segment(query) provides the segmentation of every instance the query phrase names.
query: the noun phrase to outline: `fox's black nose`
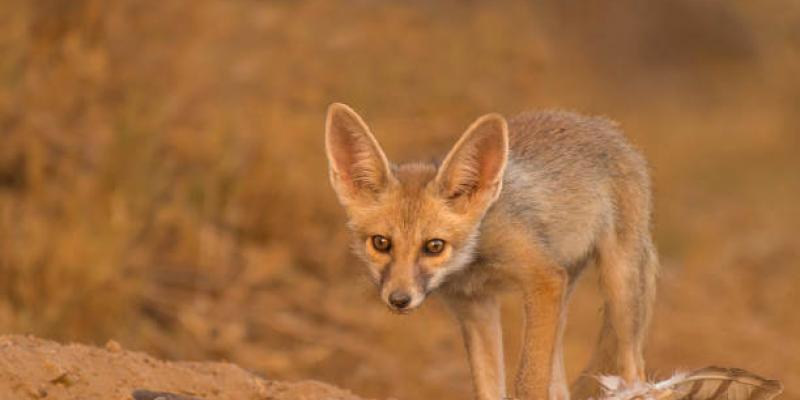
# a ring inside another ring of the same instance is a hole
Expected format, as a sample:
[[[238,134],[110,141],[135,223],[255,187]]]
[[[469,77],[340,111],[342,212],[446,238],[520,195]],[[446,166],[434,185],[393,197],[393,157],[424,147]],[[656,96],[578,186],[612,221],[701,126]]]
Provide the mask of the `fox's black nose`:
[[[411,302],[411,296],[407,293],[398,290],[394,290],[389,296],[389,303],[394,307],[398,309],[403,309],[407,307]]]

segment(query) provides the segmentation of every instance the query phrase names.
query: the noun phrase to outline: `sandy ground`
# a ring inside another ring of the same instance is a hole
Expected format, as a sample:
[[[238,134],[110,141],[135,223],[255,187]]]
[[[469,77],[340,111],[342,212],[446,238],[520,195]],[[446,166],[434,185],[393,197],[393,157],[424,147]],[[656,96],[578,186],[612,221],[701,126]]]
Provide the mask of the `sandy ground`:
[[[151,392],[168,392],[176,395],[162,397],[170,400],[230,399],[311,400],[315,399],[346,400],[356,400],[360,398],[340,389],[314,381],[291,383],[264,380],[230,363],[206,362],[167,362],[156,359],[143,353],[127,351],[114,341],[108,342],[104,349],[78,344],[63,345],[29,336],[10,335],[0,337],[0,399],[94,399],[113,400],[134,399],[133,392],[138,390],[136,400],[152,400],[160,397]]]

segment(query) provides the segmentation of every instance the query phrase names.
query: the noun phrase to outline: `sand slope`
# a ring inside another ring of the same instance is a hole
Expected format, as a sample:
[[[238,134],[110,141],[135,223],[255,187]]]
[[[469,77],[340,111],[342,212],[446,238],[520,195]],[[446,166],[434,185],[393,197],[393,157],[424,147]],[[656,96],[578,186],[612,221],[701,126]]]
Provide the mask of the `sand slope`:
[[[309,400],[320,399],[343,400],[359,400],[360,398],[346,391],[314,381],[291,383],[264,380],[231,363],[207,362],[168,362],[159,360],[143,353],[123,350],[116,342],[109,342],[104,349],[78,344],[64,345],[30,336],[10,335],[0,337],[0,399],[77,399],[130,400],[134,390],[164,391],[181,395],[187,398],[248,400],[253,399],[288,400]]]

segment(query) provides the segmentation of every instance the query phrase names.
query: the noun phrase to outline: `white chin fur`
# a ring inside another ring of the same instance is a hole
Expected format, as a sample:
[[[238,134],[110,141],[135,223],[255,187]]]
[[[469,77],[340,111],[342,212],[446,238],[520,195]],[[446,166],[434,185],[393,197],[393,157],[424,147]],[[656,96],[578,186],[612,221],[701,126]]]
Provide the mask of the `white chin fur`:
[[[412,297],[412,301],[404,310],[408,311],[413,310],[420,306],[423,301],[425,300],[425,296],[423,295],[416,295],[416,294]]]
[[[453,262],[452,264],[438,270],[431,278],[427,284],[426,291],[430,292],[439,287],[449,275],[460,270],[462,266]]]

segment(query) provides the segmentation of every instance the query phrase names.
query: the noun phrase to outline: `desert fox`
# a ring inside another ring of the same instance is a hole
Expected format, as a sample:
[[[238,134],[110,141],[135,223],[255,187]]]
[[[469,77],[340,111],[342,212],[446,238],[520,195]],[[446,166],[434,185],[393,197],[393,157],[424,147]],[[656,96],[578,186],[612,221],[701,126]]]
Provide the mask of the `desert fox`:
[[[497,292],[514,285],[522,290],[525,319],[522,352],[515,384],[518,399],[569,399],[562,356],[562,339],[568,298],[578,276],[588,264],[597,264],[604,298],[604,320],[598,344],[589,366],[573,388],[573,397],[586,398],[597,389],[591,374],[616,374],[630,383],[644,378],[643,343],[654,299],[657,258],[650,234],[650,182],[645,160],[626,140],[615,124],[604,118],[588,117],[565,111],[528,112],[507,120],[495,113],[483,116],[474,121],[440,163],[391,164],[362,118],[345,104],[331,104],[326,119],[326,147],[332,184],[347,214],[356,253],[364,260],[384,302],[394,311],[405,313],[419,306],[428,295],[436,289],[454,312],[461,326],[470,364],[477,399],[506,399],[501,328]]]

